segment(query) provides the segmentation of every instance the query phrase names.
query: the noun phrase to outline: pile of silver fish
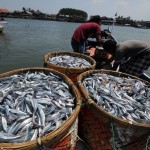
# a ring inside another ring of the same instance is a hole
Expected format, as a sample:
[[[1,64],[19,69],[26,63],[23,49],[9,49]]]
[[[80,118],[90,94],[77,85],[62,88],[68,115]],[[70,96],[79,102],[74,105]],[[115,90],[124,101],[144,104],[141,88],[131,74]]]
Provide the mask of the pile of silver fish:
[[[143,82],[139,80],[130,78],[130,77],[126,78],[122,77],[118,77],[106,74],[96,73],[94,73],[90,76],[85,78],[82,83],[88,95],[101,107],[106,111],[112,114],[113,115],[129,121],[130,123],[135,122],[150,124],[150,85],[147,85]]]
[[[61,126],[72,113],[75,107],[75,97],[71,92],[69,86],[59,77],[50,72],[47,76],[44,72],[36,72],[34,73],[28,72],[26,73],[17,75],[17,74],[8,77],[0,78],[0,137],[0,142],[22,142],[32,140],[34,140],[40,136],[40,137],[56,129]]]
[[[85,68],[91,66],[91,63],[82,58],[70,56],[71,55],[61,55],[53,57],[50,58],[49,56],[48,62],[59,66],[66,67],[73,67],[77,68],[75,67]]]

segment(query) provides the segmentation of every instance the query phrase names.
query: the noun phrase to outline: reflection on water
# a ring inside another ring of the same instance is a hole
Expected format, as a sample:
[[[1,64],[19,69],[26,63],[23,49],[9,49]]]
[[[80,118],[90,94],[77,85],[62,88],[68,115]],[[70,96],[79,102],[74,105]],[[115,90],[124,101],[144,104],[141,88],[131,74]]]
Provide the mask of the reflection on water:
[[[78,23],[59,22],[53,21],[30,20],[26,19],[14,19],[6,18],[6,19],[8,23],[4,25],[4,31],[0,35],[0,73],[5,72],[11,70],[27,67],[43,66],[43,61],[44,55],[50,52],[55,51],[72,51],[70,41],[75,28],[80,24]],[[124,27],[114,26],[112,32],[114,36],[118,41],[122,41],[130,39],[136,39],[143,40],[150,43],[150,30],[148,29],[140,29],[129,27]],[[103,29],[107,29],[109,26],[102,26]],[[112,29],[112,26],[109,28]],[[150,72],[149,70],[148,73]]]

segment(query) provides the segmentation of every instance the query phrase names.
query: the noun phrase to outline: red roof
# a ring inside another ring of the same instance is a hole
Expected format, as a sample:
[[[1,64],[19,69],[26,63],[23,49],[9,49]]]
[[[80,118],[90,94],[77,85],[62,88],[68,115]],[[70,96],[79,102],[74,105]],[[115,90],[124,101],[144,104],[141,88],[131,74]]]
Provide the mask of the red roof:
[[[8,9],[2,8],[0,8],[0,12],[9,12]]]

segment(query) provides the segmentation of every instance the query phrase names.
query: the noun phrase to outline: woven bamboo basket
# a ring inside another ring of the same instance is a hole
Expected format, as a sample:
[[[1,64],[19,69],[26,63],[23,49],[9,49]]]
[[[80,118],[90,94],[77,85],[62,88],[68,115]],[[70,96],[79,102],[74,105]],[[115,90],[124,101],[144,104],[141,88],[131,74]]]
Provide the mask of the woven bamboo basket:
[[[33,67],[35,68],[26,68],[15,70],[0,74],[0,78],[10,76],[15,74],[19,74],[29,72],[43,72],[46,74],[50,73],[50,72],[58,76],[69,86],[72,93],[75,97],[75,104],[76,104],[73,112],[69,118],[58,128],[49,133],[42,137],[41,138],[42,142],[45,147],[54,149],[55,150],[66,150],[70,149],[71,150],[75,150],[77,138],[78,122],[78,115],[80,111],[81,96],[78,90],[71,80],[65,75],[55,70],[47,68],[37,67]],[[35,140],[31,141],[29,141],[21,143],[0,143],[0,149],[5,150],[38,150],[38,148],[37,144]]]
[[[54,150],[76,150],[76,146],[77,142],[78,138],[77,140],[78,128],[78,117],[75,122],[70,129],[68,134],[64,136],[61,140],[57,142],[52,144],[51,148]]]
[[[77,53],[75,52],[51,52],[53,53],[49,53],[44,56],[44,63],[46,67],[54,69],[61,72],[62,73],[64,73],[66,75],[75,83],[77,82],[77,76],[82,73],[86,71],[95,69],[96,63],[94,59],[86,55]],[[73,67],[64,67],[53,64],[48,62],[48,59],[54,57],[59,56],[61,55],[70,55],[70,56],[82,58],[91,63],[91,66],[85,68],[75,67],[77,68]]]
[[[134,76],[127,74],[124,73],[100,69],[102,70],[93,70],[85,72],[79,75],[77,79],[78,81],[78,87],[80,91],[82,97],[85,104],[82,108],[79,115],[79,125],[80,123],[79,130],[80,136],[85,139],[91,148],[91,149],[98,150],[112,149],[129,150],[143,150],[147,147],[148,147],[150,137],[148,136],[150,131],[150,124],[139,123],[135,123],[125,120],[122,119],[107,112],[102,108],[95,103],[94,100],[89,97],[86,92],[82,83],[83,79],[90,76],[91,74],[96,73],[103,73],[119,77],[131,77],[131,78],[140,80],[144,82],[149,85],[149,83],[138,78]],[[121,129],[123,132],[124,139],[123,141],[117,133],[117,128]],[[130,134],[131,132],[130,139],[127,139],[126,137],[130,131]]]

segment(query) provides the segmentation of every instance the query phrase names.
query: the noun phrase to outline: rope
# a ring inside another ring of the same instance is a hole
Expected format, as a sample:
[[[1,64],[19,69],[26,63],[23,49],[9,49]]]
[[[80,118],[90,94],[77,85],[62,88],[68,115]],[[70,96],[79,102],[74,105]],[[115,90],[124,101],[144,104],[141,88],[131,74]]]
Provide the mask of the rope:
[[[41,137],[39,136],[39,132],[36,140],[37,145],[39,150],[53,150],[50,148],[46,148],[43,144]]]
[[[76,104],[79,105],[82,107],[89,104],[87,100],[86,102],[78,103]]]
[[[85,101],[84,99],[82,103],[78,103],[76,104],[82,107],[87,106],[89,107],[87,108],[90,108],[89,99],[92,99],[90,98],[86,98]]]
[[[146,146],[145,150],[150,150],[150,147],[148,145],[150,137],[150,134],[147,139]]]
[[[113,144],[113,150],[116,150],[115,139],[115,135],[113,123],[111,123],[111,128],[112,134],[112,138],[113,142],[112,140]]]
[[[92,150],[91,149],[86,142],[77,135],[78,140],[79,138],[78,142],[80,140],[84,145],[84,147],[85,145],[88,150]]]

